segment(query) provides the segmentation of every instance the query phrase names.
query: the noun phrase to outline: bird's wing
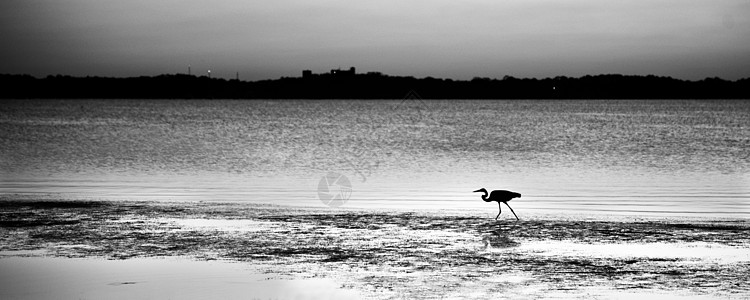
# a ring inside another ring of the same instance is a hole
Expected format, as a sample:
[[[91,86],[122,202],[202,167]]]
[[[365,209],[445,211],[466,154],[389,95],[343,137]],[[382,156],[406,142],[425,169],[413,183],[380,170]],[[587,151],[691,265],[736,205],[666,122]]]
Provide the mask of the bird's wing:
[[[517,193],[505,190],[495,190],[490,193],[490,199],[511,199],[517,196]]]
[[[494,190],[489,194],[492,196],[503,196],[508,194],[510,192],[506,190]]]

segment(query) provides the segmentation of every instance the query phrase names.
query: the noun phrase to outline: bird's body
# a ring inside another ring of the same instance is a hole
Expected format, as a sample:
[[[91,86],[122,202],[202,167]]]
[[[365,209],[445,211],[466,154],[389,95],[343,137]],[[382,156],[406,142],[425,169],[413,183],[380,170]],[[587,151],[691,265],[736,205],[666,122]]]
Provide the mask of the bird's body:
[[[519,219],[513,210],[508,204],[507,202],[512,200],[514,198],[520,198],[522,194],[505,190],[494,190],[490,193],[488,198],[488,191],[483,188],[480,189],[473,192],[483,192],[482,200],[486,202],[490,202],[494,201],[498,203],[499,208],[499,212],[495,219],[497,220],[501,212],[501,208],[500,203],[503,203],[510,208],[515,217],[519,220]]]

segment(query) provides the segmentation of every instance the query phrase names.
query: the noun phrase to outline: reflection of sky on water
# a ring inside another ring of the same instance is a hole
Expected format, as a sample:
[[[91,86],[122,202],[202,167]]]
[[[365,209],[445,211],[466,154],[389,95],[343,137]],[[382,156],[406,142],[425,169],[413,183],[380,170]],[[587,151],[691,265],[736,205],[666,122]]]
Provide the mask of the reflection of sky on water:
[[[532,240],[525,240],[507,245],[487,245],[488,238],[479,241],[477,237],[467,234],[447,231],[421,230],[417,232],[402,229],[398,227],[383,226],[381,230],[387,231],[389,235],[396,236],[400,239],[449,240],[456,241],[452,248],[478,252],[495,253],[524,252],[532,255],[549,256],[573,256],[614,259],[642,258],[655,259],[676,259],[699,263],[719,263],[726,264],[750,262],[750,253],[746,247],[731,246],[717,243],[699,242],[690,242],[670,243],[666,242],[646,243],[584,243],[571,241],[549,240],[540,241]],[[267,231],[272,232],[282,230],[288,225],[284,223],[243,219],[239,220],[219,219],[156,219],[157,222],[173,223],[185,230],[199,230],[233,232],[258,232]],[[342,235],[366,235],[369,231],[365,231],[337,228],[328,228],[327,234]],[[295,230],[309,230],[315,225],[302,223],[295,225]],[[422,248],[414,250],[423,251],[436,251],[430,248]]]
[[[750,262],[750,251],[745,247],[735,247],[713,243],[697,242],[675,243],[622,243],[588,244],[565,241],[557,241],[547,240],[524,243],[517,248],[518,251],[525,251],[544,256],[572,256],[606,258],[649,258],[678,259],[696,263],[716,263],[729,264]]]
[[[141,258],[124,260],[72,259],[59,258],[14,257],[0,259],[0,267],[5,275],[0,278],[0,296],[4,299],[215,299],[329,299],[359,299],[360,295],[355,291],[340,288],[339,284],[329,279],[295,279],[273,274],[263,274],[247,264],[213,261],[195,261],[187,259]]]
[[[480,194],[470,192],[480,187],[509,189],[521,192],[523,196],[510,202],[521,218],[524,213],[537,214],[564,214],[678,216],[713,217],[750,217],[750,185],[746,186],[733,175],[715,174],[676,178],[667,175],[644,177],[622,175],[616,182],[609,177],[593,175],[584,181],[572,176],[558,176],[551,174],[526,175],[477,179],[480,184],[465,179],[455,180],[448,173],[434,176],[403,180],[409,176],[372,177],[365,183],[352,180],[352,195],[343,208],[450,210],[457,211],[466,210],[496,212],[497,204],[481,202]],[[317,196],[319,178],[294,178],[290,177],[258,178],[220,174],[201,176],[151,176],[135,177],[114,175],[31,178],[11,178],[0,182],[0,192],[8,194],[55,195],[65,198],[88,198],[118,200],[202,201],[221,201],[310,206],[324,206]]]

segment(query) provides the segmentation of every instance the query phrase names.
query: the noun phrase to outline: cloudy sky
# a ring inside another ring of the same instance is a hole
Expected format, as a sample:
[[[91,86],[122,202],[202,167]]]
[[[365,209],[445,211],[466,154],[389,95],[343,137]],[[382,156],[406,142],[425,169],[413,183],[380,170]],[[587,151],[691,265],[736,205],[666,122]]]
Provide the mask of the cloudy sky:
[[[717,76],[728,79],[750,77],[750,0],[443,0],[282,0],[266,1],[244,0],[1,0],[0,5],[1,73],[42,75],[55,74],[110,76],[131,76],[186,72],[190,64],[194,74],[204,74],[210,68],[213,76],[233,78],[238,71],[243,81],[301,75],[303,68],[322,73],[333,68],[355,66],[360,72],[379,71],[387,74],[462,79],[476,77],[543,77],[611,73],[643,75],[651,74],[691,79]]]

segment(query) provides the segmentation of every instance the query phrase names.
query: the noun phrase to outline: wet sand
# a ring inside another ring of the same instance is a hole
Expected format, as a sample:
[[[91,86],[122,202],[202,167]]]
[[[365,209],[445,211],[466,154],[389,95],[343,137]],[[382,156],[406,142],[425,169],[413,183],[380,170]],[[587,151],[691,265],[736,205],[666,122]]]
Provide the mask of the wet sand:
[[[116,269],[116,263],[126,264],[135,274],[92,282],[79,273],[71,272],[67,276],[80,277],[63,290],[83,298],[117,295],[110,282],[147,298],[163,298],[186,282],[192,282],[189,295],[210,295],[217,290],[231,291],[224,298],[295,299],[282,291],[307,290],[313,299],[360,297],[366,299],[604,298],[629,298],[648,295],[695,298],[750,298],[750,220],[736,219],[597,218],[527,215],[520,221],[508,219],[497,220],[468,212],[385,211],[294,207],[237,203],[190,202],[127,202],[39,200],[4,197],[0,201],[0,260],[4,298],[38,298],[54,294],[54,283],[50,293],[29,297],[16,282],[21,277],[6,273],[14,265],[18,271],[28,264],[27,281],[39,280],[49,272],[40,266],[35,274],[32,266],[59,265],[83,266],[91,264],[102,270]],[[140,267],[154,260],[174,270],[161,289],[153,289],[154,275]],[[285,282],[289,284],[257,284],[266,280]],[[308,283],[323,288],[315,293]],[[214,270],[206,273],[182,270]],[[224,275],[227,280],[213,280]],[[104,293],[91,294],[93,289]]]

